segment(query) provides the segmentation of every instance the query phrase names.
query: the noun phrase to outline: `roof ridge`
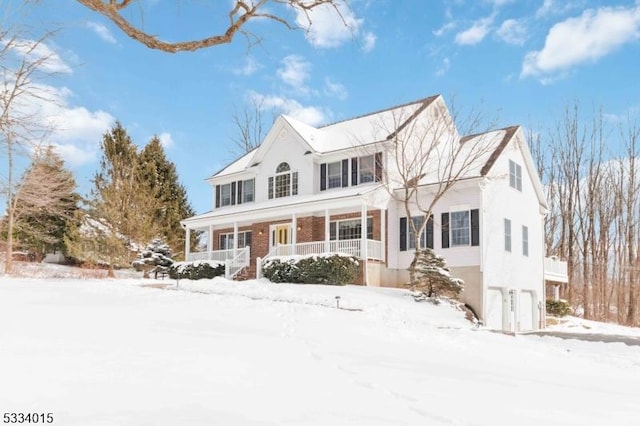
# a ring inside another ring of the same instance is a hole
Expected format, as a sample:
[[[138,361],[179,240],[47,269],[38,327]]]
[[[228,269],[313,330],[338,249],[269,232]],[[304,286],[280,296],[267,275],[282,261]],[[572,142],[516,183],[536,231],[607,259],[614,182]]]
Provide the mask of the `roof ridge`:
[[[420,103],[430,104],[436,99],[442,95],[439,94],[434,95],[401,104],[379,110],[367,113],[337,121],[330,123],[325,124],[316,128],[317,129],[321,129],[332,126],[337,124],[359,119],[369,116],[393,110],[394,109],[401,108]]]

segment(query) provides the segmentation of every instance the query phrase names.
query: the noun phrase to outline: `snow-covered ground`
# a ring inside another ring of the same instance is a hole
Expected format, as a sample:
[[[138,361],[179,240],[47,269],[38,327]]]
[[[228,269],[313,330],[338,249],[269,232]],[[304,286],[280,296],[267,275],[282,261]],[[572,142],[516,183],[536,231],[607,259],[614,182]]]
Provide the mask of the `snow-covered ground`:
[[[640,424],[640,347],[617,343],[604,343],[526,335],[511,337],[476,328],[464,319],[464,314],[448,306],[414,302],[406,290],[273,284],[261,281],[231,282],[221,279],[194,282],[182,281],[178,292],[173,284],[165,289],[141,286],[142,279],[97,280],[14,278],[0,277],[0,412],[53,412],[54,425],[261,425],[563,425]],[[336,309],[336,296],[340,296],[341,309]]]

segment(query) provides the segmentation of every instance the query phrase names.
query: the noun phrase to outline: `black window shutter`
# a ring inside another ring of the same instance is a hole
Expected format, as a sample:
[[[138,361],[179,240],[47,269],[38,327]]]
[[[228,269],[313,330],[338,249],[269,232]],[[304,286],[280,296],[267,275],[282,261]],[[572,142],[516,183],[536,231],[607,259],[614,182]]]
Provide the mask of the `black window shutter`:
[[[215,190],[215,207],[218,208],[220,207],[220,185],[216,185]]]
[[[442,213],[441,216],[441,232],[442,244],[442,248],[449,248],[449,214],[448,212],[446,213]]]
[[[269,177],[268,180],[268,197],[269,199],[273,199],[274,193],[274,179],[273,177]]]
[[[433,249],[434,247],[434,238],[433,219],[433,215],[431,215],[427,223],[426,228],[426,244],[427,248]]]
[[[382,181],[382,152],[379,152],[375,153],[374,161],[375,165],[374,164],[375,170],[375,181],[378,182]]]
[[[471,246],[479,246],[479,209],[471,209]]]
[[[407,218],[405,217],[401,217],[399,222],[400,230],[399,234],[400,236],[400,251],[406,251],[407,249]]]
[[[351,185],[353,186],[358,185],[358,159],[359,158],[355,157],[351,159]]]
[[[230,184],[231,188],[231,204],[234,205],[236,204],[237,196],[237,189],[236,182],[233,182]]]
[[[237,184],[237,204],[241,204],[242,202],[243,183],[243,181],[238,181]]]
[[[251,231],[247,231],[246,233],[245,231],[245,246],[250,246],[252,242],[252,235]]]
[[[326,190],[326,183],[327,185],[326,179],[327,171],[327,167],[326,163],[322,163],[320,166],[320,189],[321,191]]]
[[[342,187],[347,187],[348,185],[348,161],[349,160],[346,159],[342,160]]]

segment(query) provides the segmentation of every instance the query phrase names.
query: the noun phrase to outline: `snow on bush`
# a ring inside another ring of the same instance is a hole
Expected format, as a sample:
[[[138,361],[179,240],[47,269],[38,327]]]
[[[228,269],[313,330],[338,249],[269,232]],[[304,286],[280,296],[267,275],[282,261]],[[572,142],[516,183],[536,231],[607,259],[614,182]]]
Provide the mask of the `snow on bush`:
[[[132,262],[133,268],[138,271],[144,271],[146,275],[149,271],[164,272],[175,262],[171,257],[172,255],[170,247],[161,239],[157,238],[152,241],[145,249],[139,252],[136,260]]]
[[[207,260],[199,260],[195,261],[176,262],[171,265],[168,270],[170,278],[175,279],[189,279],[193,280],[204,279],[210,279],[219,276],[224,276],[225,272],[225,264],[219,261]]]
[[[351,255],[339,253],[330,253],[328,254],[319,254],[287,256],[269,258],[263,266],[263,276],[273,282],[282,283],[324,284],[335,285],[344,285],[352,283],[357,275],[359,263],[357,259]]]

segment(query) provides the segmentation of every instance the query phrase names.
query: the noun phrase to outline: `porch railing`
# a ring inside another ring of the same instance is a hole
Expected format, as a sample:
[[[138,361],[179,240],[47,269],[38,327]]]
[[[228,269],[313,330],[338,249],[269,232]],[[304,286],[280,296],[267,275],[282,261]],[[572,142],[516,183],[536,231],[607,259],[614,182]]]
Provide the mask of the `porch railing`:
[[[241,270],[249,266],[250,260],[250,246],[245,247],[237,250],[237,255],[225,261],[225,276],[227,279],[231,279],[237,275]]]
[[[553,256],[544,258],[544,279],[546,280],[564,283],[568,283],[568,266],[566,261],[560,261],[557,257]]]
[[[187,257],[187,261],[204,260],[212,260],[216,261],[225,262],[226,260],[234,258],[234,249],[229,249],[227,250],[217,250],[213,251],[199,252],[189,253]],[[237,251],[242,250],[238,249]]]
[[[362,259],[364,254],[361,249],[362,243],[362,239],[352,239],[350,240],[319,241],[293,244],[279,245],[273,248],[265,258],[274,256],[308,255],[313,254],[334,253],[338,252],[348,254]],[[374,240],[367,240],[367,249],[366,254],[368,259],[384,260],[382,242]]]

